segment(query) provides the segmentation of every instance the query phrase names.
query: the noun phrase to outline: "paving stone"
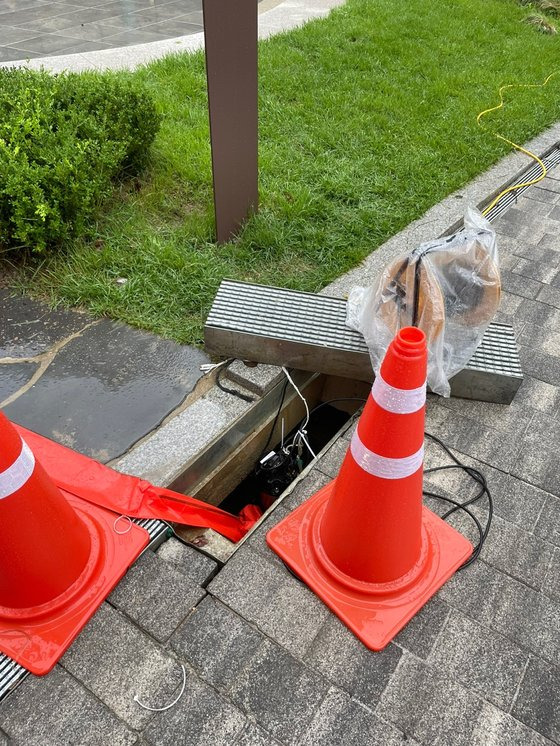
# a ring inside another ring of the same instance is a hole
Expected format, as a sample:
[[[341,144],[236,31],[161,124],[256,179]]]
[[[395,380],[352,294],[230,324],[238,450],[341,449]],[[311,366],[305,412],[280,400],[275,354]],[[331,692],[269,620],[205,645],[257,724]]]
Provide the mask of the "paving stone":
[[[524,211],[527,215],[547,217],[553,208],[550,204],[536,199],[537,204],[535,204],[535,200],[528,200],[528,192],[518,195],[514,205],[516,209]]]
[[[535,325],[530,323],[525,323],[523,329],[517,338],[518,343],[556,357],[560,357],[560,333],[556,332],[546,326]]]
[[[501,431],[487,427],[477,422],[472,422],[471,426],[460,434],[456,445],[459,450],[481,461],[501,470],[508,471],[515,462],[519,448],[519,437],[513,433]]]
[[[371,707],[377,702],[395,669],[403,652],[394,645],[390,644],[382,652],[373,652],[366,648],[358,638],[333,614],[327,620],[304,657],[304,661],[312,668],[322,674],[334,684],[343,689],[356,699]]]
[[[0,711],[0,724],[10,739],[10,743],[25,746],[36,744],[42,746],[60,746],[64,744],[75,744],[97,746],[127,746],[136,743],[138,737],[104,705],[60,666],[56,666],[46,677],[29,676],[2,705]]]
[[[319,599],[302,583],[290,574],[286,568],[265,558],[248,547],[242,547],[227,564],[208,587],[209,591],[250,622],[257,624],[260,629],[295,655],[302,656],[308,648],[329,612]]]
[[[62,665],[89,689],[105,704],[133,728],[140,729],[153,717],[153,713],[143,709],[134,701],[135,694],[142,702],[150,704],[171,701],[182,680],[180,665],[122,614],[107,604],[103,605],[62,658]]]
[[[378,718],[368,709],[351,699],[348,695],[333,687],[328,693],[311,724],[298,741],[298,746],[332,746],[337,743],[347,746],[397,746],[406,742],[408,746],[411,742],[401,732]]]
[[[523,243],[517,243],[513,255],[520,257],[532,263],[536,263],[543,264],[543,267],[547,267],[558,268],[560,265],[560,252],[548,247],[541,243],[534,245]],[[516,267],[515,272],[522,275],[532,277],[532,274],[526,275]]]
[[[548,284],[550,283],[557,273],[557,261],[552,262],[545,259],[538,261],[521,258],[516,264],[513,272],[525,278]],[[554,255],[556,252],[550,252]]]
[[[545,202],[545,203],[554,204],[560,199],[560,195],[554,192],[544,188],[540,188],[539,186],[534,186],[525,193],[528,199]]]
[[[560,601],[560,547],[555,547],[553,555],[543,586],[543,591],[557,601]]]
[[[553,553],[553,547],[525,530],[495,515],[491,530],[484,545],[481,555],[486,562],[537,589],[541,588]],[[560,526],[560,510],[558,516]]]
[[[533,417],[525,435],[525,442],[534,444],[545,448],[549,448],[560,442],[560,420],[542,412],[537,412]]]
[[[458,684],[453,678],[434,667],[405,653],[397,670],[386,689],[376,710],[376,714],[394,724],[407,735],[411,735],[423,743],[459,746],[469,744],[474,725],[481,709],[481,701]]]
[[[437,638],[441,631],[450,612],[449,606],[436,595],[429,600],[413,617],[394,639],[395,643],[421,658],[426,658],[430,653]]]
[[[523,434],[534,414],[532,410],[525,406],[515,398],[514,402],[508,405],[455,398],[444,399],[443,406],[461,416],[495,430],[500,430],[506,433],[518,435]],[[465,422],[465,432],[468,426]]]
[[[500,272],[509,271],[513,271],[519,261],[518,255],[501,252],[500,255],[499,265],[500,267]]]
[[[516,701],[512,711],[514,716],[535,730],[557,743],[560,739],[560,668],[551,665],[537,658],[531,658]]]
[[[559,321],[560,315],[559,311],[551,306],[538,301],[525,298],[519,306],[515,313],[515,317],[516,321],[528,322],[537,325],[548,325],[552,328],[555,328]],[[521,281],[525,284],[526,278]]]
[[[0,364],[0,405],[9,397],[17,393],[24,386],[30,382],[38,367],[38,363],[28,362],[20,363]]]
[[[525,376],[521,386],[516,393],[514,400],[515,404],[523,408],[529,408],[548,413],[553,413],[560,410],[560,387],[541,381],[530,376]]]
[[[5,409],[6,415],[20,424],[99,460],[107,461],[121,454],[140,438],[158,426],[162,419],[182,401],[201,375],[199,367],[208,357],[201,351],[180,345],[108,320],[102,320],[89,328],[59,351],[52,363],[33,387]]]
[[[198,584],[203,586],[216,574],[220,566],[218,562],[196,547],[186,543],[178,537],[173,536],[168,539],[159,546],[155,551],[157,556],[183,573],[192,579]]]
[[[238,739],[235,742],[235,746],[278,746],[279,742],[274,739],[267,733],[264,730],[253,724],[249,724]]]
[[[325,679],[309,670],[300,662],[274,643],[266,641],[246,668],[238,676],[231,690],[231,698],[249,717],[253,719],[274,737],[283,742],[299,745],[299,738],[311,722],[329,688]]]
[[[110,603],[124,612],[143,629],[159,641],[165,641],[205,595],[205,591],[190,578],[157,556],[151,551],[145,551],[129,570],[126,575],[109,597]]]
[[[282,507],[289,510],[293,510],[315,494],[319,490],[331,482],[333,478],[320,471],[316,465],[302,481],[298,482],[292,491],[282,502]],[[347,441],[342,441],[347,449],[348,445]]]
[[[175,633],[171,639],[171,646],[180,658],[190,664],[204,680],[219,689],[227,689],[238,674],[261,646],[265,638],[241,617],[208,595]]]
[[[243,730],[247,722],[245,716],[229,702],[222,698],[210,687],[198,679],[192,672],[188,672],[185,690],[177,704],[164,712],[158,713],[144,730],[143,735],[147,742],[156,746],[175,746],[179,744],[187,744],[191,746],[230,746]]]
[[[518,295],[502,290],[500,301],[499,312],[510,319],[510,324],[512,323],[514,314],[522,301],[522,297]]]
[[[495,611],[495,606],[501,591],[501,585],[504,577],[502,573],[481,561],[477,561],[466,568],[454,574],[439,591],[440,598],[458,610],[485,625],[491,624]]]
[[[521,366],[525,373],[535,378],[553,385],[557,385],[560,380],[560,361],[557,357],[520,345],[519,351]]]
[[[539,187],[555,193],[560,193],[560,183],[558,180],[554,179],[549,176],[547,176],[539,183]]]
[[[21,296],[15,296],[5,289],[0,288],[0,357],[26,358],[33,357],[48,351],[51,347],[83,329],[92,319],[86,315],[75,311],[52,310],[43,303]]]
[[[523,277],[508,270],[501,270],[501,278],[504,288],[508,293],[528,299],[535,299],[542,286],[542,284],[536,280]]]
[[[539,243],[539,247],[543,247],[555,251],[560,252],[560,238],[557,230],[551,233],[544,236]],[[556,201],[560,201],[560,193],[557,194],[558,200]]]
[[[211,579],[217,571],[218,565],[215,561],[201,552],[177,539],[172,537],[163,543],[158,549],[156,553],[159,558],[172,565],[181,572],[189,577],[199,585],[203,585]]]
[[[480,714],[477,720],[472,737],[471,746],[550,746],[551,742],[530,728],[521,723],[514,718],[488,703],[484,703]]]
[[[548,495],[546,502],[535,527],[535,534],[540,537],[560,548],[560,498],[554,495]]]
[[[500,632],[522,646],[556,665],[560,664],[560,605],[552,599],[502,574],[500,591],[495,598],[495,608],[490,624],[494,630]]]
[[[557,458],[557,451],[552,448],[548,449],[542,445],[536,446],[534,441],[525,438],[521,444],[518,457],[511,470],[513,475],[534,485],[554,495],[560,495],[560,465]]]
[[[225,376],[235,383],[242,385],[243,387],[259,396],[263,396],[275,386],[284,377],[281,368],[275,366],[262,364],[250,366],[239,360],[235,360],[227,369]]]
[[[467,688],[507,711],[512,703],[529,657],[528,653],[506,638],[470,620],[457,611],[452,611],[443,630],[428,660],[439,672],[446,672],[452,680],[460,682]]]
[[[493,501],[495,514],[529,531],[533,529],[537,521],[547,497],[547,493],[532,485],[515,477],[481,467],[482,472],[487,480]],[[495,475],[500,476],[498,480]]]
[[[541,302],[546,303],[556,308],[560,308],[560,288],[552,287],[548,285],[543,285],[540,290],[538,294],[537,299]]]

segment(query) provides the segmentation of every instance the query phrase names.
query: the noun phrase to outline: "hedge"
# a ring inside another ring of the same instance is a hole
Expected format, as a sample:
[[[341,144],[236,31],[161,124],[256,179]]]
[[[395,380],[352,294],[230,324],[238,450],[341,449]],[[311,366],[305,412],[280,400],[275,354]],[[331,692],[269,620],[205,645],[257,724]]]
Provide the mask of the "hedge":
[[[0,244],[7,248],[26,248],[38,252],[60,245],[67,239],[83,232],[104,199],[110,195],[115,180],[133,175],[145,165],[149,149],[159,128],[160,117],[150,96],[125,78],[96,73],[50,75],[46,72],[15,68],[0,70]]]

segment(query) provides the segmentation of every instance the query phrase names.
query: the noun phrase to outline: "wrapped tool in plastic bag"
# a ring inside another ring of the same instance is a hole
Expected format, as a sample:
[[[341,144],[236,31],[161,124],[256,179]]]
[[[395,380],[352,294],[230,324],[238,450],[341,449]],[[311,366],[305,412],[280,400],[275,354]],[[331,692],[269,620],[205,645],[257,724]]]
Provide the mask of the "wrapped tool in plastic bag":
[[[487,327],[498,309],[500,294],[500,277],[495,233],[486,219],[476,210],[469,208],[466,212],[463,229],[453,235],[423,244],[389,264],[371,288],[355,287],[351,290],[348,301],[347,322],[349,326],[361,332],[368,346],[374,370],[377,374],[388,346],[399,329],[409,325],[419,326],[426,334],[428,345],[428,385],[433,392],[445,396],[450,394],[449,379],[464,367],[481,341]]]

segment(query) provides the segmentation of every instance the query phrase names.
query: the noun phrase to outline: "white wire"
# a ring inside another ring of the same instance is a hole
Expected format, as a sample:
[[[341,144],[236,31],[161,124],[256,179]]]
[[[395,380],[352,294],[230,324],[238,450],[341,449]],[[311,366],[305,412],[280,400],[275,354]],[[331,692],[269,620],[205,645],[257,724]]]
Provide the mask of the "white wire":
[[[310,417],[310,411],[307,402],[305,398],[287,370],[283,365],[282,370],[304,404],[306,412],[306,417],[304,422],[294,437],[292,445],[296,443],[296,439],[299,435],[300,442],[302,439],[314,459],[316,455],[308,443],[306,436],[306,430]]]
[[[179,700],[182,696],[185,690],[187,678],[185,666],[181,664],[182,671],[183,675],[183,681],[180,692],[174,700],[169,704],[165,706],[161,707],[152,707],[144,704],[139,700],[138,695],[134,695],[134,701],[141,707],[146,710],[154,712],[162,712],[167,710],[176,705]]]

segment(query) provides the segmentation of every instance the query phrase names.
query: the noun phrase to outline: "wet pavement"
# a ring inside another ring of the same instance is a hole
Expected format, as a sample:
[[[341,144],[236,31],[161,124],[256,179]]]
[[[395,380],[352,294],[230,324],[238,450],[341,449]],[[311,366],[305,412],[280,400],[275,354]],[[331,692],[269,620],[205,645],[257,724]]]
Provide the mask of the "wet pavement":
[[[124,453],[138,440],[157,427],[168,414],[179,406],[201,376],[200,366],[209,359],[201,350],[177,344],[106,319],[96,320],[76,311],[52,310],[37,301],[10,295],[8,291],[0,289],[0,409],[15,422],[98,460],[108,461]]]
[[[55,0],[0,0],[0,62],[63,54],[85,53],[98,50],[116,48],[159,41],[201,32],[203,28],[201,0]]]

